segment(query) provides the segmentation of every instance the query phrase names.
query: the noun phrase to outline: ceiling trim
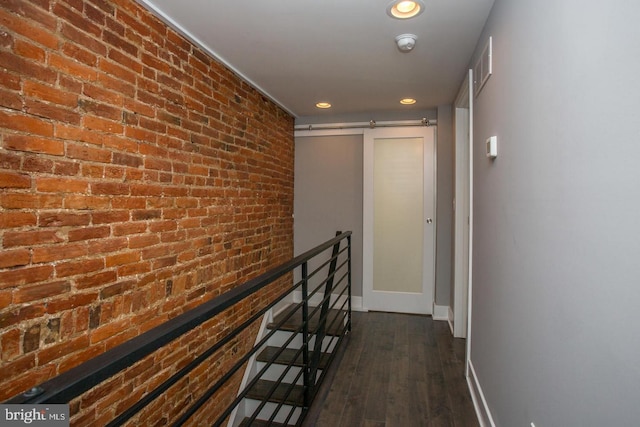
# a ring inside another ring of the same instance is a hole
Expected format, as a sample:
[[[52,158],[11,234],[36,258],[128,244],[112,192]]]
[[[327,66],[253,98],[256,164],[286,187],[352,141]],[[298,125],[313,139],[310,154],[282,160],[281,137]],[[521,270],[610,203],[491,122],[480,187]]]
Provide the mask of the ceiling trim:
[[[240,78],[249,84],[259,92],[295,118],[298,116],[295,113],[281,102],[237,69],[216,52],[175,21],[161,10],[156,7],[148,0],[137,0],[135,1],[152,13],[170,27],[196,46],[204,51],[214,59],[224,65]]]

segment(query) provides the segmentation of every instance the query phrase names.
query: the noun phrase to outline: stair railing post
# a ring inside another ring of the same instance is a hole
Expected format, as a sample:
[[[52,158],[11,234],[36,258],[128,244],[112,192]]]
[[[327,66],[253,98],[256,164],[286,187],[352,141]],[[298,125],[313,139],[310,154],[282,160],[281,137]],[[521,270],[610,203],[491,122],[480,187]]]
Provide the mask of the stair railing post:
[[[309,355],[309,315],[308,292],[308,265],[306,261],[302,265],[302,298],[303,302],[302,311],[303,325],[302,323],[303,343],[303,376],[304,392],[303,401],[305,410],[310,406],[311,398],[310,366]]]
[[[351,253],[352,255],[351,248],[351,235],[347,236],[348,260],[348,267],[347,265],[348,273],[348,327],[348,331],[351,332],[352,310],[352,286]]]
[[[327,318],[330,311],[331,301],[331,296],[333,288],[334,277],[338,261],[339,250],[341,241],[339,241],[333,245],[331,259],[327,276],[323,297],[324,301],[322,304],[320,314],[318,320],[318,325],[315,334],[315,341],[310,362],[310,380],[315,392],[315,387],[318,369],[320,362],[323,342],[326,335],[326,328]],[[340,231],[336,231],[336,237],[343,233]]]

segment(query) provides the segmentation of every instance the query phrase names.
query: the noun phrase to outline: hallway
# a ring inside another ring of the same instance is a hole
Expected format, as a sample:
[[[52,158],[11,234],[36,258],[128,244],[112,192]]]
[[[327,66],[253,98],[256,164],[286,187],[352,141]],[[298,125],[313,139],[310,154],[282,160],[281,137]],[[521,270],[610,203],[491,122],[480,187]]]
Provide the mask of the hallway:
[[[341,356],[336,359],[326,380],[308,414],[303,425],[323,427],[343,426],[347,427],[360,426],[377,427],[446,426],[473,427],[478,425],[472,402],[463,373],[464,367],[464,340],[453,338],[446,322],[433,321],[431,317],[377,312],[362,313],[353,312],[353,330]]]

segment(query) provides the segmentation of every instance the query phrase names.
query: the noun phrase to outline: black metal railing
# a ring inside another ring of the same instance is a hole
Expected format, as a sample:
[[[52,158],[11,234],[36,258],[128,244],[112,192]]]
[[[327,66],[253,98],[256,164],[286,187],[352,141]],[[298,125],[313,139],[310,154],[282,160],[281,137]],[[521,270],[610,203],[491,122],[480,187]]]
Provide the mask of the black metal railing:
[[[273,308],[281,306],[288,301],[295,301],[278,316],[267,333],[245,354],[238,354],[232,367],[226,372],[173,421],[174,426],[183,425],[237,373],[283,329],[288,329],[288,336],[259,371],[249,379],[233,401],[222,410],[213,425],[220,426],[231,416],[240,403],[248,397],[255,399],[253,391],[260,386],[266,373],[276,364],[284,367],[277,380],[270,382],[256,409],[247,415],[246,425],[251,425],[256,418],[266,420],[270,423],[277,419],[280,424],[301,423],[326,372],[326,368],[335,357],[335,351],[323,354],[323,349],[336,349],[351,328],[351,232],[338,232],[334,238],[253,279],[106,352],[5,402],[31,404],[66,403],[122,371],[198,326],[256,293],[270,284],[290,273],[294,273],[292,286],[257,311],[238,326],[228,332],[194,359],[152,390],[110,422],[108,426],[120,426],[130,419],[216,353]],[[291,356],[285,363],[282,356],[286,354]],[[327,258],[326,253],[330,248],[332,254]],[[301,336],[302,345],[295,345]]]

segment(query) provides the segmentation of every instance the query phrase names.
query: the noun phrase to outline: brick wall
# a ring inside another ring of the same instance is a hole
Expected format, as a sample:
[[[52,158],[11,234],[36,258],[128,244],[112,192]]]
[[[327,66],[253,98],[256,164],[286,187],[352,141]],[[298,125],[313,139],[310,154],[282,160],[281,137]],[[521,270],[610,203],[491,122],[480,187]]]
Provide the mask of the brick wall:
[[[0,401],[62,372],[292,257],[293,156],[293,119],[243,81],[176,33],[132,0],[3,0],[0,4]],[[179,364],[193,357],[200,345],[216,337],[214,332],[235,323],[270,298],[271,289],[190,334],[72,403],[74,425],[91,425],[120,409]],[[198,375],[215,375],[215,368],[197,374],[157,405],[176,406],[170,399],[194,400]],[[237,350],[253,339],[245,335],[227,347],[215,363],[219,368],[229,364]],[[156,408],[148,419],[163,422],[175,415]]]

